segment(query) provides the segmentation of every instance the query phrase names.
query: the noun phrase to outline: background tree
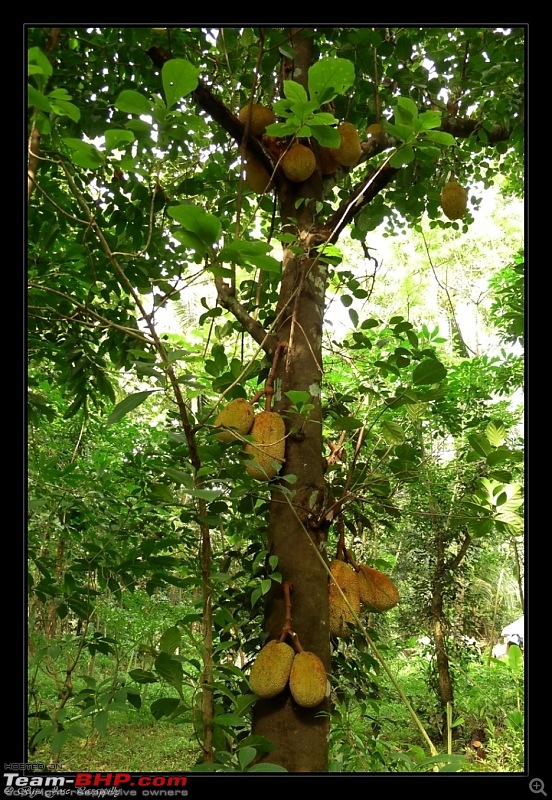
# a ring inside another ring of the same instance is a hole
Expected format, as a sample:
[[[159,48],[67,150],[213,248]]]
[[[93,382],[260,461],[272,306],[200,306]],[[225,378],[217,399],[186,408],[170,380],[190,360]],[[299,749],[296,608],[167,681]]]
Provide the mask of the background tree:
[[[409,320],[391,318],[385,332],[396,345],[378,364],[380,385],[363,387],[377,412],[366,436],[366,419],[354,416],[345,395],[323,405],[323,328],[328,285],[337,279],[346,296],[365,292],[336,246],[347,227],[369,257],[366,235],[381,225],[392,234],[408,225],[418,228],[425,213],[436,229],[467,230],[480,201],[472,192],[462,221],[444,221],[440,208],[441,189],[454,176],[464,185],[490,185],[497,174],[522,175],[524,29],[368,28],[302,29],[197,29],[93,28],[29,29],[29,355],[63,386],[70,401],[64,416],[86,426],[92,407],[107,411],[118,399],[117,375],[123,370],[149,382],[121,402],[109,418],[115,421],[161,391],[169,398],[167,462],[159,467],[160,481],[188,497],[181,521],[199,529],[202,572],[202,741],[205,762],[212,761],[216,694],[213,670],[213,574],[211,530],[224,517],[221,494],[241,500],[233,512],[266,515],[266,562],[277,566],[279,579],[263,583],[264,629],[268,638],[279,638],[287,615],[281,579],[292,583],[292,623],[305,649],[315,653],[331,673],[328,627],[328,531],[370,489],[381,513],[396,514],[391,497],[405,477],[397,470],[393,486],[374,465],[404,456],[405,441],[395,417],[406,405],[437,409],[448,371],[429,342],[425,347]],[[276,697],[254,703],[252,728],[261,757],[293,772],[327,770],[329,698],[314,709],[299,708],[287,690]],[[260,487],[241,473],[237,448],[214,441],[211,428],[218,400],[260,395],[286,422],[285,462],[276,479]],[[207,276],[215,287],[201,289],[202,323],[210,328],[204,379],[196,376],[199,349],[160,334],[161,312],[170,302],[181,300]],[[323,148],[339,146],[338,123],[347,120],[361,133],[357,160],[326,175],[322,167]],[[284,157],[298,139],[314,156],[315,170],[304,181],[290,180]],[[238,118],[238,110],[256,101],[274,109],[276,122],[267,128],[268,139],[254,135],[249,117]],[[166,642],[159,666],[178,683],[177,645]],[[371,348],[371,332],[380,322],[356,319],[355,349]],[[266,191],[252,192],[245,178],[253,160],[266,172]],[[486,525],[495,507],[483,496]],[[275,748],[265,755],[259,743],[268,739]],[[520,181],[512,178],[509,190],[521,193]],[[417,453],[408,469],[420,469]],[[325,432],[338,436],[325,446]],[[55,557],[46,570],[55,573]]]

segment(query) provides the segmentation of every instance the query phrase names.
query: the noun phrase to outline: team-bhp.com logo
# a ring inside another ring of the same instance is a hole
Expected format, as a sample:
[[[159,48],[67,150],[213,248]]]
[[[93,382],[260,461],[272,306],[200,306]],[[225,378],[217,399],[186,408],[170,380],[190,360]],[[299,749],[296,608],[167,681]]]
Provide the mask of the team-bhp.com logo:
[[[187,777],[180,775],[135,775],[124,772],[91,773],[81,772],[72,776],[48,774],[44,775],[22,775],[17,772],[4,772],[5,787],[4,794],[8,796],[42,796],[51,797],[62,796],[73,797],[77,796],[88,797],[165,797],[169,796],[180,797],[189,795],[186,788]]]

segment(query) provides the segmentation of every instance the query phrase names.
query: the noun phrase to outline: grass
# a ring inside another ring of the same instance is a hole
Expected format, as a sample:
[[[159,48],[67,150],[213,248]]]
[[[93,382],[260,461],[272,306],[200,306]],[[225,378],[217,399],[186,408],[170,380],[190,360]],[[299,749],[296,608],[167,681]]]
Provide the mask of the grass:
[[[466,664],[453,664],[455,679],[454,735],[451,762],[440,767],[451,771],[516,773],[524,770],[523,687],[523,664],[471,662]],[[351,693],[341,700],[336,696],[332,718],[330,744],[330,772],[408,772],[431,771],[433,765],[427,762],[428,746],[409,713],[384,675],[379,675],[376,695]],[[153,719],[148,703],[141,708],[110,712],[108,726],[103,736],[93,729],[92,718],[88,718],[81,736],[70,737],[64,745],[59,760],[63,771],[181,772],[190,771],[199,758],[201,750],[191,724]],[[394,674],[439,753],[447,754],[443,738],[442,717],[434,696],[428,689],[428,661],[412,657],[408,661],[397,659],[392,666]],[[48,742],[41,742],[31,759],[48,763],[53,760]],[[483,731],[483,748],[476,751],[471,744],[475,730]],[[150,701],[158,692],[144,687]]]
[[[59,761],[62,765],[61,772],[93,771],[126,772],[165,772],[169,773],[189,771],[197,759],[200,751],[195,745],[196,740],[190,725],[178,725],[162,720],[147,720],[144,715],[129,713],[126,718],[119,714],[120,719],[111,719],[105,735],[101,737],[97,732],[86,738],[71,738],[63,748]],[[48,763],[52,758],[48,746],[38,748],[32,757],[33,761]]]

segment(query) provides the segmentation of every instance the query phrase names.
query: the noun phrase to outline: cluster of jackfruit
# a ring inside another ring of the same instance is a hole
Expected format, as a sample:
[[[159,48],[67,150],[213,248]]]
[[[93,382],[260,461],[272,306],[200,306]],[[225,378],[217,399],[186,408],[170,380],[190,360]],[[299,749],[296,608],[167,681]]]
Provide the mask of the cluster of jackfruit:
[[[291,182],[300,183],[306,181],[316,170],[316,158],[313,150],[305,144],[297,141],[286,151],[286,143],[278,138],[264,135],[267,126],[275,122],[275,115],[271,109],[257,102],[243,107],[238,111],[238,117],[244,125],[250,120],[249,129],[252,135],[262,139],[263,143],[277,161],[282,156],[281,165],[285,175]],[[336,172],[339,166],[352,167],[359,161],[362,152],[358,131],[352,123],[342,122],[336,127],[342,139],[338,148],[319,147],[322,175],[330,175]],[[262,194],[273,187],[268,172],[253,156],[247,155],[245,179],[248,186],[254,193]]]
[[[318,706],[326,696],[328,680],[325,668],[321,660],[315,653],[303,650],[297,654],[287,643],[271,639],[259,652],[251,668],[249,682],[251,689],[257,697],[265,699],[274,697],[282,692],[288,684],[292,697],[299,706],[310,708]]]
[[[399,600],[399,593],[396,586],[388,576],[376,569],[365,565],[358,565],[358,572],[342,560],[335,560],[330,563],[330,570],[334,580],[329,580],[329,607],[330,635],[342,638],[348,638],[356,624],[355,615],[360,614],[361,605],[370,611],[384,612],[395,606]],[[336,585],[340,587],[348,602],[346,603]]]
[[[451,180],[443,187],[440,198],[442,210],[447,217],[452,220],[456,220],[463,217],[467,208],[468,193],[466,189],[458,184],[456,180]]]
[[[217,431],[214,437],[225,444],[249,436],[249,441],[245,442],[243,449],[245,459],[245,469],[250,476],[260,481],[268,481],[275,477],[284,462],[285,450],[285,422],[277,412],[262,411],[256,414],[251,404],[243,398],[238,398],[229,402],[215,418],[214,426]]]

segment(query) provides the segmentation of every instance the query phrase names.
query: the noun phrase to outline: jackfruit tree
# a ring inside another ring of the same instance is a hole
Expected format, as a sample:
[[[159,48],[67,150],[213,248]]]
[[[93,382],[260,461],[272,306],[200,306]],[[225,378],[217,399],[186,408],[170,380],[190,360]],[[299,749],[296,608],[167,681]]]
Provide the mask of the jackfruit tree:
[[[166,434],[179,441],[179,462],[168,463],[163,477],[179,486],[191,505],[188,520],[200,529],[204,611],[203,686],[212,683],[213,654],[208,631],[212,621],[213,571],[210,535],[227,492],[239,499],[235,514],[256,513],[265,535],[266,552],[283,580],[292,583],[292,625],[301,642],[293,673],[294,692],[307,701],[297,703],[286,679],[255,701],[251,733],[273,744],[259,759],[298,773],[327,771],[329,695],[310,694],[301,679],[312,658],[331,676],[328,537],[354,495],[356,457],[341,483],[329,479],[345,445],[362,447],[361,423],[323,401],[325,361],[323,336],[329,287],[340,287],[351,296],[367,297],[338,248],[346,233],[370,260],[370,232],[380,228],[390,235],[427,217],[435,230],[462,232],[474,221],[480,200],[469,189],[475,184],[489,187],[497,175],[504,175],[504,191],[520,196],[523,188],[525,29],[494,27],[147,28],[83,27],[29,27],[28,249],[29,253],[29,355],[63,383],[70,398],[69,418],[99,407],[111,423],[161,392],[170,397],[174,413]],[[389,398],[385,408],[432,403],[446,374],[442,364],[418,344],[412,331],[408,356],[416,377]],[[164,334],[164,309],[181,305],[209,335],[203,360],[187,348],[185,338]],[[263,590],[265,641],[280,640],[288,609],[281,584],[270,580]],[[207,763],[213,760],[213,699],[207,687],[203,694],[203,756]],[[364,325],[354,318],[356,348],[368,348],[371,319]],[[120,374],[142,381],[121,400]],[[451,185],[461,190],[451,212],[441,204]]]

